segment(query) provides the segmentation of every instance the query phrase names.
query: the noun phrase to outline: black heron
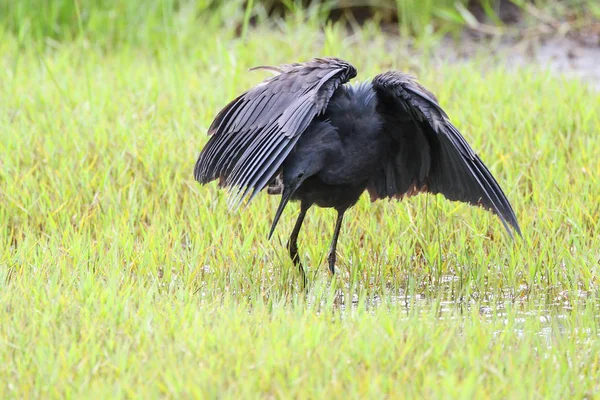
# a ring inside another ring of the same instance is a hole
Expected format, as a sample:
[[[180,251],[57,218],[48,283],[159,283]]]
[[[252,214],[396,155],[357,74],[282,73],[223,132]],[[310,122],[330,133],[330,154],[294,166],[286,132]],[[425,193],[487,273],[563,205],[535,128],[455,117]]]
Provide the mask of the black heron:
[[[300,212],[287,245],[290,257],[298,267],[306,284],[304,271],[298,255],[297,238],[307,212],[312,205],[333,208],[338,212],[328,258],[330,273],[335,271],[336,247],[345,211],[354,205],[366,189],[373,200],[388,198],[401,198],[425,192],[436,194],[440,193],[448,199],[480,206],[495,213],[511,236],[510,226],[521,236],[516,217],[508,200],[493,176],[449,119],[434,95],[417,82],[415,78],[402,72],[390,71],[376,76],[371,82],[349,85],[349,81],[356,76],[356,70],[351,64],[336,58],[318,58],[307,62],[273,67],[256,67],[271,70],[275,75],[237,97],[219,112],[209,129],[210,139],[199,155],[194,171],[195,179],[204,184],[219,178],[219,185],[237,189],[231,204],[238,205],[245,199],[251,200],[267,186],[270,193],[281,193],[281,199],[269,234],[270,238],[289,199],[300,201]]]

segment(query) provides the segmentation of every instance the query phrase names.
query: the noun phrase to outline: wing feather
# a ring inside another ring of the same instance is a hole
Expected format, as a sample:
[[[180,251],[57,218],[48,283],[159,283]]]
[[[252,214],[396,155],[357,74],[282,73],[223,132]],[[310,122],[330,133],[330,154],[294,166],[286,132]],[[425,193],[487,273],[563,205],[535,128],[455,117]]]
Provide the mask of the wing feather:
[[[497,214],[511,237],[510,225],[520,236],[521,232],[516,217],[510,203],[492,174],[473,150],[440,106],[435,96],[416,81],[412,76],[398,72],[391,71],[374,77],[373,86],[378,98],[378,110],[384,121],[384,132],[392,136],[396,142],[396,148],[382,164],[381,173],[374,178],[368,189],[373,199],[388,197],[401,197],[414,192],[425,191],[436,194],[440,193],[450,200],[459,201],[481,206]],[[423,151],[423,137],[430,147]],[[407,170],[412,176],[402,176]],[[414,154],[421,154],[415,161]]]
[[[239,204],[251,191],[254,195],[263,189],[279,168],[301,135],[317,116],[324,112],[335,90],[340,86],[356,76],[356,69],[347,62],[334,58],[321,58],[304,63],[290,64],[270,69],[279,74],[264,81],[236,98],[219,112],[208,129],[211,137],[199,155],[194,171],[195,179],[204,184],[218,178],[222,185],[238,189],[235,204]]]

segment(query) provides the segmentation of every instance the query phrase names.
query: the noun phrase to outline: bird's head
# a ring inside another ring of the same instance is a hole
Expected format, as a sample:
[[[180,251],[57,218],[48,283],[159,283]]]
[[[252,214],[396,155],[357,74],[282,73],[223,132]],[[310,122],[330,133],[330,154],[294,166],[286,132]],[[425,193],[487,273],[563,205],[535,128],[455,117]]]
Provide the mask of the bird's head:
[[[322,167],[322,158],[310,153],[300,154],[296,153],[284,163],[283,170],[283,188],[281,200],[271,227],[268,238],[272,236],[279,219],[287,203],[294,194],[306,179],[317,174]]]
[[[284,193],[287,188],[293,194],[302,184],[307,179],[319,173],[323,166],[323,161],[322,152],[316,151],[301,151],[291,156],[284,164],[282,173],[283,177]]]

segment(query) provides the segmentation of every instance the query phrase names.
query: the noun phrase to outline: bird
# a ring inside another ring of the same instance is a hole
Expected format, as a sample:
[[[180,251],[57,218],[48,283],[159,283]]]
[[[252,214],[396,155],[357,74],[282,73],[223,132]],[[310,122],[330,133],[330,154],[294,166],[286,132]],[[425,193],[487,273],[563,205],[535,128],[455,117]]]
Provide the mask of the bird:
[[[510,237],[514,239],[513,231],[522,236],[513,208],[497,181],[449,118],[434,95],[417,81],[413,75],[393,70],[379,74],[370,81],[351,84],[350,80],[357,76],[357,69],[348,62],[335,57],[320,57],[308,61],[277,66],[258,66],[249,70],[268,70],[274,74],[229,102],[216,116],[208,129],[209,140],[201,150],[194,168],[194,178],[202,185],[218,179],[218,185],[230,191],[229,203],[232,209],[249,202],[266,187],[269,194],[282,195],[268,235],[270,239],[289,200],[300,202],[300,211],[286,246],[293,264],[298,268],[306,286],[306,276],[299,255],[297,240],[308,210],[313,206],[336,209],[337,216],[327,259],[330,273],[335,273],[337,243],[346,211],[356,204],[362,194],[367,191],[372,201],[383,199],[401,199],[423,193],[440,194],[449,200],[462,202],[481,207],[497,215]]]

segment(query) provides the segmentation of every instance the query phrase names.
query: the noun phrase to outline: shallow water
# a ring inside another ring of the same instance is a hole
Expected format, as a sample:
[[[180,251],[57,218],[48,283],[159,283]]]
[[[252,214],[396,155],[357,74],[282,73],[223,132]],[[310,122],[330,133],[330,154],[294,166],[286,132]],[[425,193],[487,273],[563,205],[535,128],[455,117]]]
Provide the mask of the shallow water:
[[[514,296],[512,290],[506,290],[501,298],[492,293],[475,294],[470,298],[452,298],[450,284],[438,291],[446,295],[442,300],[429,298],[422,294],[406,295],[401,289],[397,295],[386,294],[385,298],[375,295],[365,300],[362,305],[373,312],[381,307],[387,307],[390,312],[401,312],[409,316],[423,316],[424,323],[431,323],[432,312],[438,315],[434,320],[445,320],[468,319],[476,307],[482,320],[492,323],[500,322],[520,337],[527,334],[533,334],[545,338],[548,348],[552,347],[554,338],[573,336],[573,330],[569,329],[574,319],[584,318],[583,313],[590,307],[596,326],[600,326],[600,292],[580,290],[574,296],[562,291],[553,296],[540,296],[533,298],[526,294],[526,290],[519,291],[519,295]],[[360,305],[359,296],[355,293],[350,296],[338,289],[333,305],[341,312],[336,316],[343,318],[349,311],[357,309]],[[600,330],[588,328],[582,331],[580,328],[576,333],[587,338],[600,338]],[[309,295],[309,303],[320,303],[319,310],[326,310],[326,301]],[[458,280],[457,276],[445,275],[441,281],[447,283]],[[494,332],[495,337],[507,330],[500,329]],[[533,331],[529,328],[532,324],[537,328]]]

